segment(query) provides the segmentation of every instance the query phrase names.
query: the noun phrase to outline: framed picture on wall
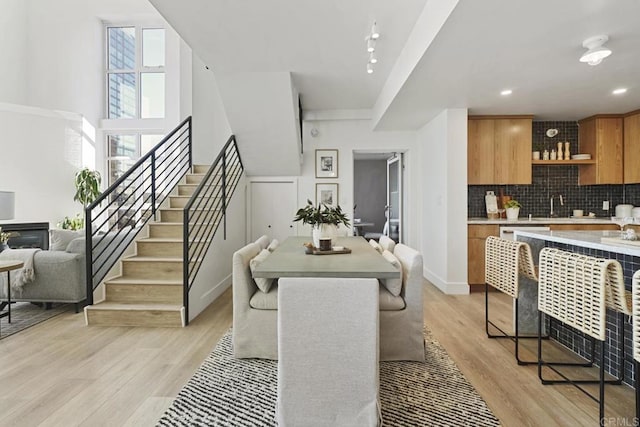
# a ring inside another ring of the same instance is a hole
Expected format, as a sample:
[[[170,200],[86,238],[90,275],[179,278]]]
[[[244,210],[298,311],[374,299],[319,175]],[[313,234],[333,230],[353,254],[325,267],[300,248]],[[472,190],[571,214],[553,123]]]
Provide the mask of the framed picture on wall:
[[[338,149],[316,149],[316,172],[315,174],[316,178],[338,178]]]
[[[321,204],[321,203],[331,207],[338,207],[338,183],[316,183],[316,205]]]

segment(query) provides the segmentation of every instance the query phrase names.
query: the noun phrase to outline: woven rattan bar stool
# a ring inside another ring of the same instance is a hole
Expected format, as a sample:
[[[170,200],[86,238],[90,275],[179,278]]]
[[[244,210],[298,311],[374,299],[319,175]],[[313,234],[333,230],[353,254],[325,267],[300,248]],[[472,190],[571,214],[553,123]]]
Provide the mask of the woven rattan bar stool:
[[[604,374],[606,342],[606,311],[608,296],[612,304],[613,284],[618,290],[620,281],[624,290],[621,265],[617,261],[598,258],[567,252],[552,248],[543,248],[540,253],[538,299],[538,310],[543,313],[601,342],[601,348],[599,364],[599,381],[589,380],[571,379],[553,367],[558,363],[543,360],[542,351],[542,333],[543,325],[542,316],[539,317],[538,330],[538,375],[543,384],[553,384],[570,383],[599,403],[599,421],[601,426],[604,421],[604,389],[605,381]],[[598,399],[579,385],[596,382],[600,385]],[[543,378],[543,366],[547,366],[563,378],[563,380],[551,380]],[[596,351],[594,346],[592,353]]]
[[[606,277],[606,307],[617,313],[618,349],[618,357],[622,365],[626,359],[624,348],[625,330],[625,321],[624,316],[632,316],[632,293],[625,290],[624,280],[622,268],[618,262],[617,267],[610,269]],[[615,381],[616,383],[621,384],[624,376],[624,368],[621,367]]]
[[[632,303],[633,325],[633,355],[635,367],[635,379],[634,383],[636,395],[636,417],[640,420],[640,270],[637,270],[633,276],[632,283]]]
[[[515,346],[515,357],[519,365],[536,364],[538,361],[522,361],[519,356],[519,338],[536,338],[535,336],[519,337],[518,297],[519,285],[519,275],[521,274],[537,282],[536,274],[530,247],[526,243],[490,236],[486,239],[485,248],[485,329],[489,338],[508,338],[514,340]],[[488,290],[490,286],[512,297],[515,302],[515,335],[509,335],[494,323],[489,320],[489,303]],[[500,331],[503,335],[492,335],[489,331],[489,324]]]

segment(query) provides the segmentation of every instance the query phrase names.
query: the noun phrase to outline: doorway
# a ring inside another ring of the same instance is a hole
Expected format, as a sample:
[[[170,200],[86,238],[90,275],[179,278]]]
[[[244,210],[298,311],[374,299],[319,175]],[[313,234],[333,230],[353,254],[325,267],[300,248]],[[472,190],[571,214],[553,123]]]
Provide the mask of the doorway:
[[[374,238],[382,234],[387,235],[397,242],[405,241],[403,202],[403,154],[396,152],[372,152],[354,151],[354,229],[357,234]]]

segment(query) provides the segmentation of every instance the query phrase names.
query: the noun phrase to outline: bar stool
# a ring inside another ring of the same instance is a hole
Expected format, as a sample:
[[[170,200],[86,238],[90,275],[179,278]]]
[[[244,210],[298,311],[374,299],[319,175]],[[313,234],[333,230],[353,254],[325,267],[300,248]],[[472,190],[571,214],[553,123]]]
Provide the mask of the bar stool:
[[[604,387],[605,383],[604,374],[606,342],[606,315],[607,299],[612,305],[617,299],[615,289],[619,290],[620,283],[624,291],[624,284],[621,265],[617,261],[598,258],[563,251],[553,248],[543,248],[540,253],[538,300],[538,310],[543,313],[601,342],[599,381],[570,379],[552,366],[560,364],[569,365],[571,363],[560,363],[544,361],[542,354],[542,315],[538,321],[538,376],[543,384],[553,384],[570,383],[599,403],[599,421],[601,426],[604,421]],[[543,366],[547,366],[563,378],[563,380],[552,380],[544,379],[542,373]],[[599,395],[598,399],[578,384],[592,383],[599,383]],[[589,366],[577,362],[574,366]],[[591,352],[595,353],[595,344]],[[618,380],[611,383],[619,384]]]
[[[536,338],[535,336],[527,337],[519,337],[518,297],[519,285],[519,273],[537,282],[536,274],[530,247],[527,243],[503,239],[494,236],[490,236],[486,239],[485,248],[485,327],[488,338],[508,338],[514,340],[515,346],[515,357],[519,365],[536,364],[538,361],[522,361],[519,357],[519,338]],[[515,335],[509,335],[499,327],[489,320],[489,309],[488,286],[492,286],[496,289],[511,296],[515,302]],[[489,324],[500,331],[503,335],[491,335],[489,331]]]
[[[623,271],[621,265],[617,262],[617,267],[610,270],[606,277],[606,307],[614,311],[618,314],[618,322],[617,326],[618,336],[618,356],[622,366],[618,375],[615,381],[606,381],[618,384],[622,384],[624,376],[624,361],[626,360],[624,348],[625,330],[625,323],[624,316],[632,316],[632,299],[631,292],[626,291],[624,283]]]
[[[635,378],[634,382],[636,399],[636,417],[640,418],[640,270],[637,270],[633,276],[632,283],[632,303],[633,325],[633,354],[635,369]]]

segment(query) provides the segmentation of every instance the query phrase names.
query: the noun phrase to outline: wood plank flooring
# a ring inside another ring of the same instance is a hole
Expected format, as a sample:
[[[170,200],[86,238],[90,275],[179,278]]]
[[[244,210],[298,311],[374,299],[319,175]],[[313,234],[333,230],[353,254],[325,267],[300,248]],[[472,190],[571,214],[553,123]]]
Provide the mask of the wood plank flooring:
[[[83,314],[67,313],[0,341],[0,426],[153,426],[181,388],[192,375],[232,323],[231,293],[229,289],[211,306],[186,328],[86,327]],[[571,386],[542,386],[538,380],[535,366],[516,366],[511,341],[487,339],[484,333],[484,297],[482,293],[460,296],[446,296],[430,284],[425,284],[425,321],[465,375],[484,398],[504,426],[538,426],[597,425],[597,404]],[[607,386],[607,416],[613,417],[617,425],[632,425],[634,391],[625,386]],[[510,301],[493,292],[498,298],[492,307],[498,321],[508,322],[510,318]],[[535,349],[535,340],[531,340],[530,346]],[[524,353],[525,358],[536,356]]]

